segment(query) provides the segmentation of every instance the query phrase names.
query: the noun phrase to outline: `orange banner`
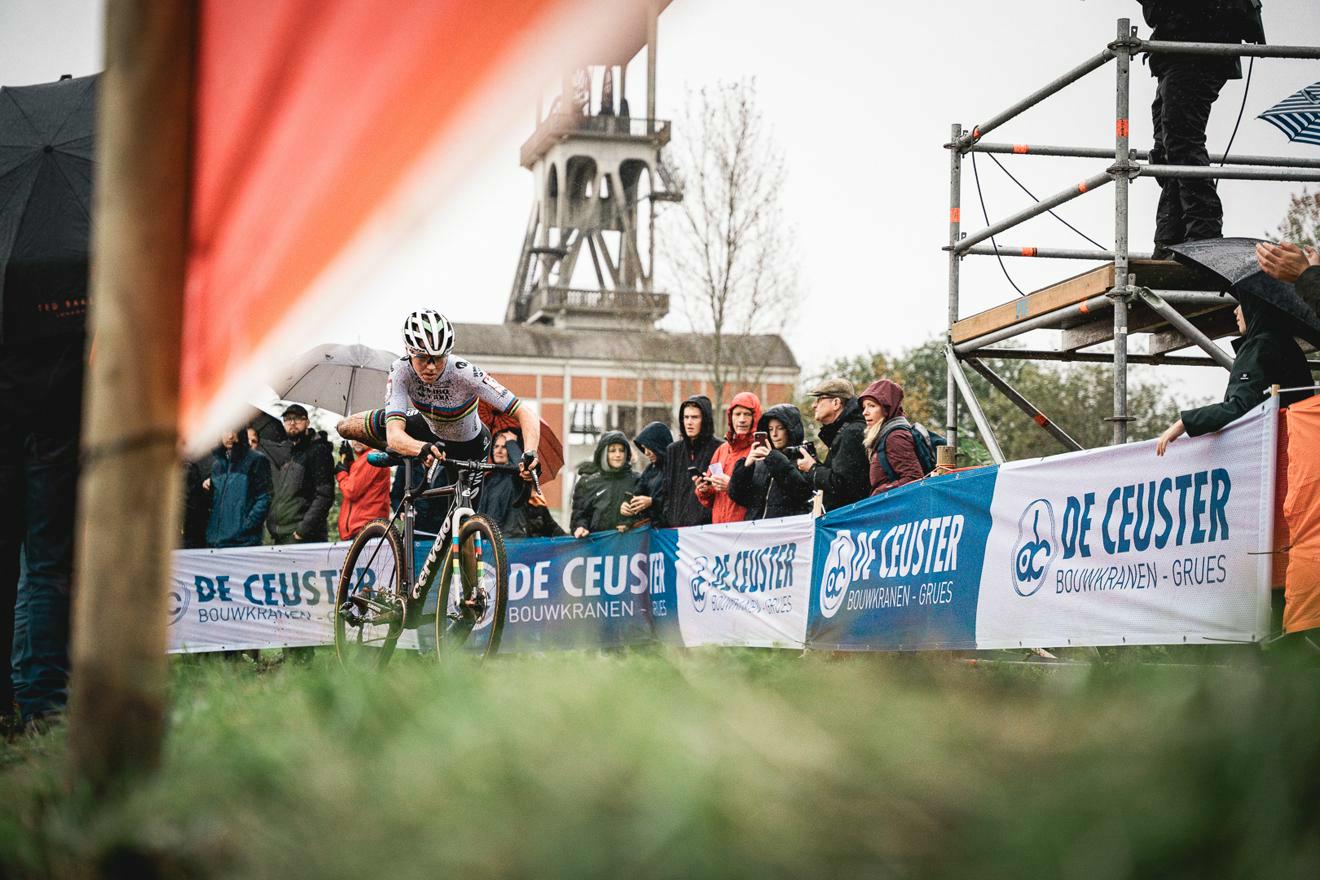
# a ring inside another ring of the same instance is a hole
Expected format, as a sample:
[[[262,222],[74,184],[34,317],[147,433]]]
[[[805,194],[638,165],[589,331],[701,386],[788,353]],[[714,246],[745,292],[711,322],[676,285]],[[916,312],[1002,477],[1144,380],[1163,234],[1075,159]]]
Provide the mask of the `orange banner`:
[[[556,79],[569,59],[635,36],[643,0],[284,0],[202,0],[200,13],[190,254],[184,312],[180,426],[195,447],[207,446],[231,410],[240,411],[245,396],[258,391],[273,356],[294,354],[319,342],[314,321],[351,298],[354,278],[343,267],[376,265],[418,222],[417,213],[442,202],[443,183],[460,177],[463,163],[490,137],[497,119],[529,118],[535,89]]]
[[[1288,408],[1287,491],[1283,506],[1291,549],[1288,553],[1283,624],[1286,633],[1320,627],[1320,396],[1315,396]]]

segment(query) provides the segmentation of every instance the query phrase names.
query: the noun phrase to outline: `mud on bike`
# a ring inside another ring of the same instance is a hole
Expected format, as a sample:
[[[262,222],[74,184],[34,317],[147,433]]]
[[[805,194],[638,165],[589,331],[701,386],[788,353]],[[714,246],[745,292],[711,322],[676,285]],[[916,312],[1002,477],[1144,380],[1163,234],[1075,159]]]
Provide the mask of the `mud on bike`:
[[[503,538],[497,523],[472,509],[476,475],[488,472],[519,472],[519,465],[448,459],[431,467],[447,466],[457,475],[452,485],[428,489],[412,489],[414,460],[383,452],[369,452],[368,461],[377,467],[404,466],[406,493],[390,519],[378,519],[367,524],[351,543],[338,581],[334,609],[334,642],[340,662],[347,667],[382,669],[389,661],[404,630],[435,626],[436,653],[441,656],[467,645],[482,659],[498,652],[508,601],[508,566]],[[448,542],[437,536],[418,573],[414,571],[414,530],[417,500],[450,497],[446,518],[451,526]],[[428,597],[438,578],[439,594],[435,612],[425,610]]]

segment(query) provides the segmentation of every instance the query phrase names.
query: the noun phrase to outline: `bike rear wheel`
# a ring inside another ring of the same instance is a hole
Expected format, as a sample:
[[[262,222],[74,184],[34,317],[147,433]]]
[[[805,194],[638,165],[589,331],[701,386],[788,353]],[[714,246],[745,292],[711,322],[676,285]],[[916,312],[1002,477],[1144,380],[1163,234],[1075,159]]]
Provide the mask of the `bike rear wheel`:
[[[509,573],[503,537],[497,524],[483,515],[478,514],[467,518],[459,528],[457,562],[451,549],[440,572],[440,591],[436,619],[437,655],[442,656],[465,647],[482,659],[498,652],[507,610]]]
[[[402,538],[389,521],[381,519],[368,523],[350,545],[337,586],[334,610],[334,636],[337,655],[343,667],[372,670],[384,668],[391,658],[403,628],[404,550]]]

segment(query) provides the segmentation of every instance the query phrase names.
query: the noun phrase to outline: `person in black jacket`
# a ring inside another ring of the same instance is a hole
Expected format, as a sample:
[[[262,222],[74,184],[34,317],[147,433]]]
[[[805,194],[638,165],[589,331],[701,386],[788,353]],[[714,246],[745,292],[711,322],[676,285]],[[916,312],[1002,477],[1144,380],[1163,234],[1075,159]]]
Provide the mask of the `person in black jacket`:
[[[809,474],[815,488],[822,491],[824,510],[829,511],[865,498],[870,494],[869,460],[864,441],[866,425],[852,383],[844,378],[833,378],[825,381],[809,392],[815,399],[813,415],[822,425],[818,436],[829,448],[826,461],[818,464],[803,447],[796,463],[801,472]]]
[[[782,403],[767,410],[757,424],[757,431],[767,434],[766,443],[754,443],[747,456],[736,463],[728,488],[729,498],[747,509],[746,520],[766,519],[809,513],[814,489],[810,478],[796,468],[788,456],[803,444],[804,434],[801,416],[796,406]]]
[[[1187,410],[1160,436],[1155,453],[1161,457],[1170,443],[1183,434],[1197,436],[1218,431],[1262,402],[1272,385],[1277,384],[1284,388],[1305,388],[1314,384],[1306,358],[1294,338],[1285,318],[1279,313],[1245,297],[1235,311],[1241,336],[1234,344],[1236,354],[1223,402]],[[1281,404],[1286,406],[1311,396],[1310,389],[1281,393]]]
[[[662,509],[659,515],[653,515],[654,525],[672,528],[706,524],[711,522],[711,510],[700,503],[696,496],[693,479],[688,470],[695,467],[697,473],[705,473],[712,457],[722,441],[714,436],[714,423],[711,400],[703,395],[694,395],[683,402],[678,410],[680,437],[667,448],[660,492],[663,500]]]
[[[1151,164],[1209,166],[1205,131],[1212,105],[1227,80],[1242,78],[1240,59],[1229,57],[1152,53],[1149,64],[1158,84],[1152,111],[1154,144],[1150,157]],[[1264,43],[1264,33],[1256,0],[1142,0],[1143,13],[1155,41],[1238,43],[1242,41]],[[1205,178],[1158,178],[1161,189],[1156,218],[1155,258],[1169,259],[1168,244],[1222,237],[1223,210],[1213,180]]]
[[[640,476],[635,497],[624,504],[624,514],[655,522],[663,509],[663,493],[665,465],[667,450],[673,442],[673,435],[665,424],[657,421],[647,424],[634,439],[634,443],[642,452],[649,463]]]
[[[276,469],[267,527],[275,544],[321,542],[328,540],[327,518],[334,496],[335,487],[333,458],[329,444],[321,442],[316,432],[310,430],[307,409],[294,403],[283,413],[283,424],[291,442],[289,459]]]
[[[624,512],[624,503],[636,494],[638,487],[638,475],[631,468],[632,451],[623,432],[609,431],[600,438],[595,454],[597,472],[585,480],[580,511],[576,511],[571,525],[573,537],[582,538],[591,533],[614,529],[625,531],[635,525],[635,517]]]

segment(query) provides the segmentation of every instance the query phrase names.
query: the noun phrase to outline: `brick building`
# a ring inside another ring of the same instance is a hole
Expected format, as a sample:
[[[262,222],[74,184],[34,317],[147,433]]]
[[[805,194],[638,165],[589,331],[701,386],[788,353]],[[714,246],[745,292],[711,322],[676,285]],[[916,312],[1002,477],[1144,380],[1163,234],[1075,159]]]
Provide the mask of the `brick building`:
[[[591,456],[603,431],[620,430],[631,437],[649,421],[661,421],[677,432],[677,408],[683,399],[698,392],[714,397],[703,360],[710,337],[656,330],[603,330],[565,329],[542,325],[508,323],[504,324],[456,324],[457,351],[482,365],[522,398],[530,402],[564,442],[567,463],[562,477],[545,487],[548,501],[561,523],[566,523],[572,488],[572,467]],[[766,406],[794,400],[800,369],[788,345],[778,336],[755,337],[757,377],[748,384]],[[741,389],[727,388],[726,398]]]

